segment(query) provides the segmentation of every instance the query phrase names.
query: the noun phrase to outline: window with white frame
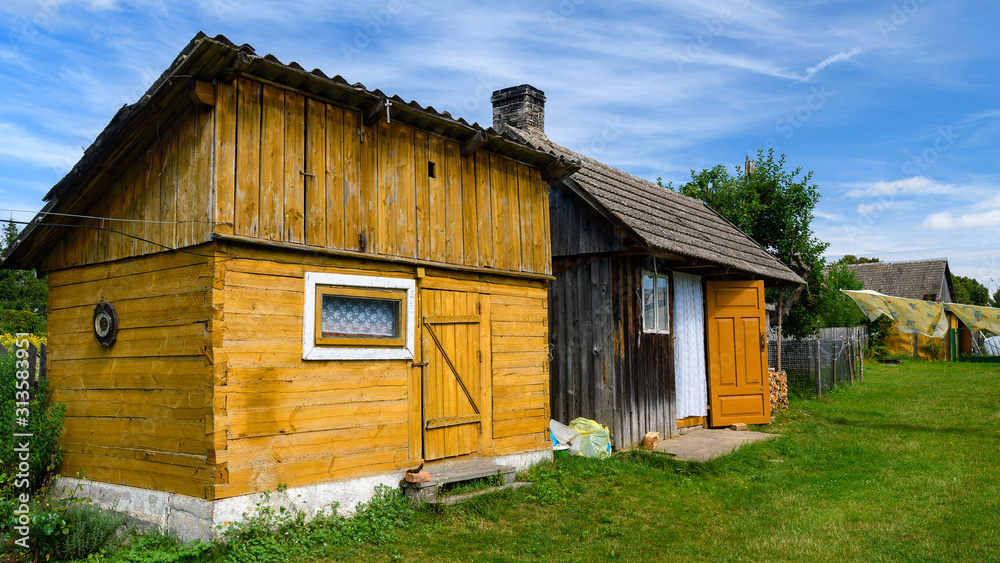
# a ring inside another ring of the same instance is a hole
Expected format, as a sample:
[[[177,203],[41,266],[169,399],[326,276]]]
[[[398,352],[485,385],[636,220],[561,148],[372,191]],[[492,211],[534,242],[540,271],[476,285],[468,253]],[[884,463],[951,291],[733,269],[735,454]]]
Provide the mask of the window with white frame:
[[[412,359],[414,346],[415,281],[411,279],[390,278],[309,272],[305,276],[305,299],[303,321],[303,359],[310,360],[338,359],[347,360],[396,359]]]
[[[643,271],[641,292],[642,306],[643,331],[650,333],[670,333],[669,296],[669,277],[665,274]]]

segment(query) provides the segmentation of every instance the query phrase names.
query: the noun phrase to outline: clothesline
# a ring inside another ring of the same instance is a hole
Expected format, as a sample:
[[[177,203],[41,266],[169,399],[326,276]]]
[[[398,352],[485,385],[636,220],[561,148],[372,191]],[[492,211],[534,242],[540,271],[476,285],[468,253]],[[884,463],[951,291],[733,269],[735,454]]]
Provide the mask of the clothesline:
[[[840,290],[853,299],[858,306],[866,313],[870,320],[874,320],[883,314],[895,320],[897,331],[904,333],[915,333],[940,339],[946,335],[948,328],[945,312],[945,306],[972,330],[986,330],[1000,335],[1000,309],[988,307],[953,303],[947,303],[918,300],[889,296],[870,290]]]

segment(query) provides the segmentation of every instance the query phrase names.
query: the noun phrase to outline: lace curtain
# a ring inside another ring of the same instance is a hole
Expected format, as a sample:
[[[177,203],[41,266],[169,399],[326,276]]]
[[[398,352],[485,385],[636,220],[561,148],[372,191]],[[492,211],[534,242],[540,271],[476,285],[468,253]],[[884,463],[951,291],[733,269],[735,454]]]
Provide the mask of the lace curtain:
[[[677,419],[695,416],[706,416],[708,403],[705,359],[705,336],[704,329],[705,315],[701,277],[682,273],[674,273],[675,380],[677,401]]]

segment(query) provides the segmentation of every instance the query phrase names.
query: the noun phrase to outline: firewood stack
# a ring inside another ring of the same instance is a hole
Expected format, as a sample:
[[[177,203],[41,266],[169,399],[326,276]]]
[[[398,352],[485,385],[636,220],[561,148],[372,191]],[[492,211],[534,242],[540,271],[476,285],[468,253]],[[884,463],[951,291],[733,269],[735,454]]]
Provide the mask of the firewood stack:
[[[787,375],[785,371],[776,371],[770,368],[769,373],[771,410],[780,408],[783,409],[788,409],[788,394]]]

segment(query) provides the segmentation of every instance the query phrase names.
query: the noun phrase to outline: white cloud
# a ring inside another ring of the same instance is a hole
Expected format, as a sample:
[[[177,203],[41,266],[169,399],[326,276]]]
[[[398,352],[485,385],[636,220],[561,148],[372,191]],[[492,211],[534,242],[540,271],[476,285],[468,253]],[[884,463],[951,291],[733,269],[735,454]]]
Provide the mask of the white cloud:
[[[862,49],[857,47],[849,51],[843,51],[829,57],[828,57],[816,65],[806,69],[806,75],[800,81],[807,81],[810,79],[821,70],[834,63],[848,60],[861,53]]]
[[[909,201],[883,200],[879,200],[872,204],[859,204],[856,212],[860,215],[873,215],[877,216],[891,209],[913,209],[913,203]]]
[[[841,215],[833,213],[826,213],[818,210],[814,210],[813,213],[814,217],[820,218],[835,222],[839,222],[845,220]]]
[[[991,227],[1000,226],[1000,209],[995,209],[990,211],[979,213],[964,214],[956,217],[950,212],[940,212],[929,215],[922,224],[923,227],[940,230],[951,229]]]
[[[849,190],[846,194],[847,197],[857,198],[862,197],[893,196],[900,194],[920,195],[935,194],[945,194],[955,191],[955,185],[941,183],[926,177],[921,176],[887,182],[883,180],[873,184],[865,184],[863,188]]]
[[[67,171],[72,167],[81,156],[81,151],[76,151],[68,146],[42,139],[29,133],[19,126],[13,124],[0,122],[0,161],[12,161],[34,165],[39,165],[60,170]]]

